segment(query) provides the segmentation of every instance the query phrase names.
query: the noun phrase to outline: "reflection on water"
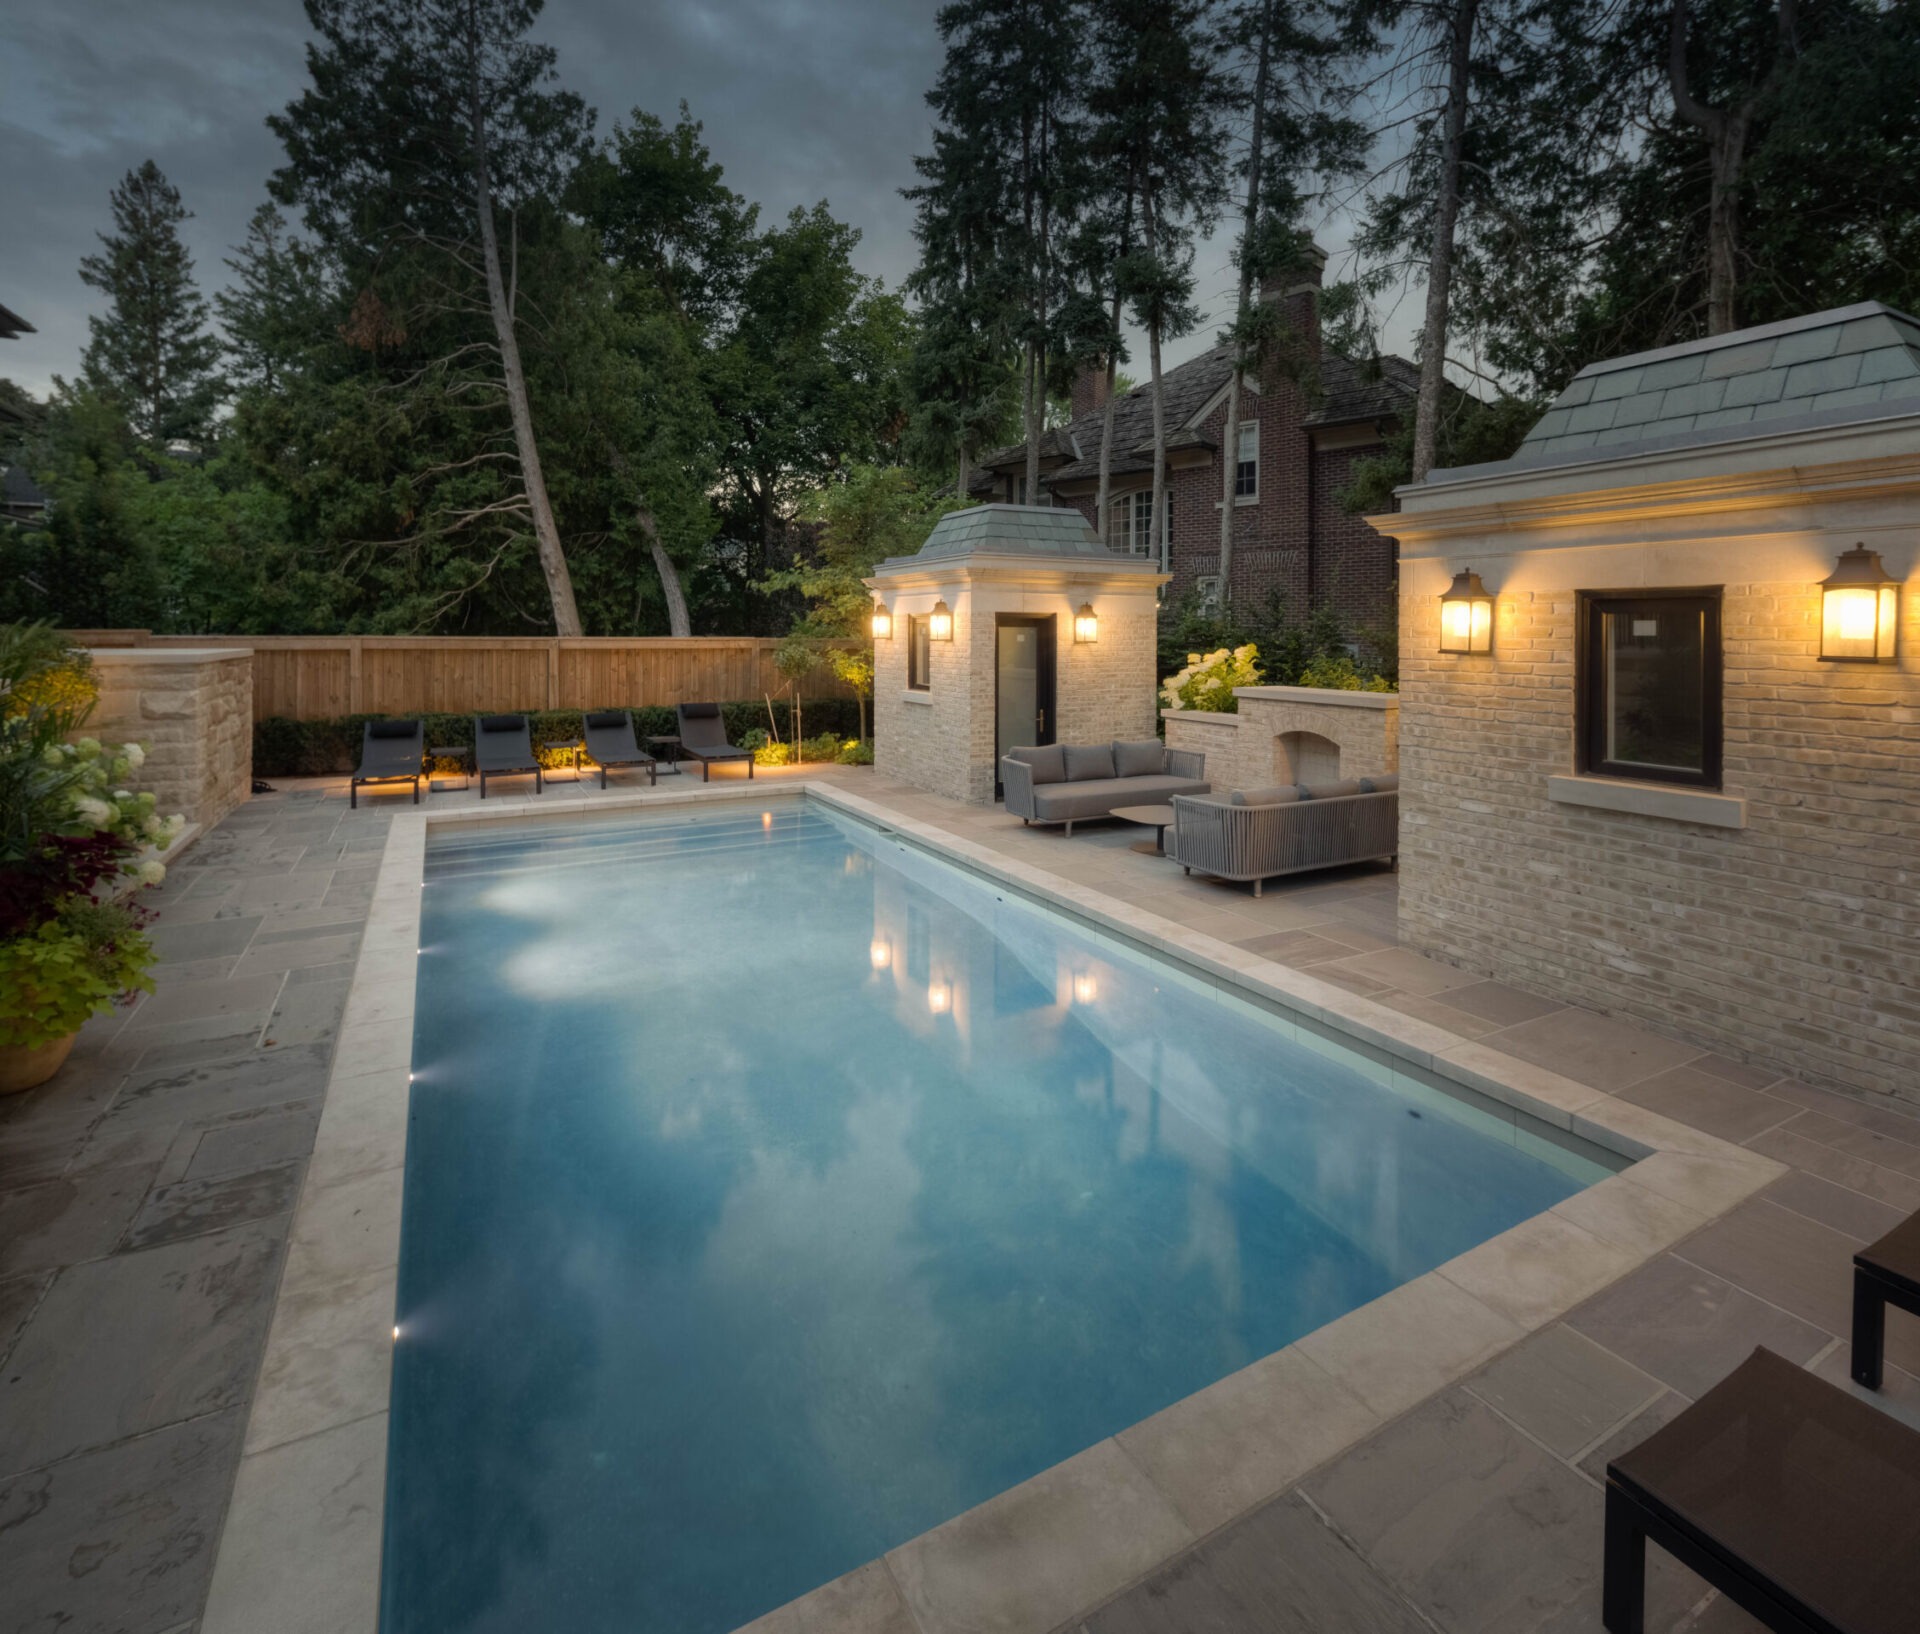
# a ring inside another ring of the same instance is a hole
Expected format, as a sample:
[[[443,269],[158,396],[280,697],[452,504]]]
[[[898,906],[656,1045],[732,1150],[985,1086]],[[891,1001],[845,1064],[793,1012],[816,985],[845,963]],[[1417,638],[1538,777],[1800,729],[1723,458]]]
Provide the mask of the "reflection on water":
[[[1411,1101],[1169,970],[1121,952],[886,839],[795,806],[665,822],[514,829],[436,843],[429,860],[407,1177],[383,1605],[387,1634],[543,1628],[721,1634],[1184,1396],[1598,1178],[1565,1158],[1556,1167],[1432,1103]]]

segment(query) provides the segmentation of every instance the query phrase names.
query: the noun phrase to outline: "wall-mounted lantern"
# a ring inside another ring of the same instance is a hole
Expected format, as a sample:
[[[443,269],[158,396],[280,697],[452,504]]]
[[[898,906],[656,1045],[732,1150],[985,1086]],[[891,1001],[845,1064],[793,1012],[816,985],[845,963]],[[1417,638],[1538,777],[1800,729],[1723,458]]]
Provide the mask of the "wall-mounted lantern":
[[[951,641],[953,637],[953,614],[947,603],[942,599],[936,601],[929,617],[929,638],[936,641]]]
[[[873,605],[870,623],[870,633],[874,640],[889,640],[892,634],[892,621],[890,611],[884,603],[876,600]]]
[[[1886,572],[1878,553],[1860,544],[1840,554],[1835,570],[1822,583],[1821,660],[1888,663],[1894,659],[1898,620],[1898,582]]]
[[[1073,640],[1079,644],[1088,644],[1096,642],[1098,638],[1098,620],[1090,602],[1083,602],[1075,615],[1073,623]]]
[[[1486,654],[1492,650],[1493,599],[1475,571],[1463,570],[1455,576],[1449,589],[1441,598],[1441,629],[1439,649],[1442,653],[1467,654]]]

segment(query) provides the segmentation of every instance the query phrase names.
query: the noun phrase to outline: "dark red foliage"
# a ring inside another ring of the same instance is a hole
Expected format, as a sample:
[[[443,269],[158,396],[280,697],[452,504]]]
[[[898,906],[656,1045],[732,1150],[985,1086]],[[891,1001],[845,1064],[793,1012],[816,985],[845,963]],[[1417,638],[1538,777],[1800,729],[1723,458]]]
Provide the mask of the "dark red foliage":
[[[28,858],[0,865],[0,938],[29,933],[54,916],[60,902],[71,895],[90,893],[100,882],[116,877],[139,850],[130,841],[108,834],[97,833],[84,836],[45,836]]]

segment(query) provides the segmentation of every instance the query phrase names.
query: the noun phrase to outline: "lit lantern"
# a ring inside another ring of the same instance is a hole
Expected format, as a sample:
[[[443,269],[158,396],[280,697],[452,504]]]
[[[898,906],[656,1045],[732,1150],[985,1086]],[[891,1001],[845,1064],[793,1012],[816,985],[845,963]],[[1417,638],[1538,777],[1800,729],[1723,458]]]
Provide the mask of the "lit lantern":
[[[1441,597],[1441,634],[1439,650],[1444,653],[1467,654],[1489,654],[1492,645],[1493,599],[1476,572],[1465,570],[1455,575],[1449,590]]]
[[[1860,544],[1840,554],[1834,572],[1822,584],[1822,626],[1820,658],[1833,661],[1886,662],[1893,661],[1898,620],[1898,582],[1887,573],[1878,554]]]
[[[1081,972],[1074,975],[1072,981],[1073,1002],[1084,1005],[1093,1003],[1096,999],[1098,991],[1096,978],[1092,972]]]
[[[932,641],[951,641],[953,634],[953,614],[946,602],[942,599],[936,601],[929,617],[929,636]]]
[[[874,940],[870,946],[870,960],[872,968],[876,971],[883,971],[890,967],[892,959],[892,950],[889,942],[883,938]]]
[[[876,640],[889,640],[892,634],[892,623],[890,611],[885,604],[876,600],[871,613],[870,629],[872,638]]]
[[[927,999],[930,1012],[936,1015],[944,1015],[950,1011],[952,1004],[952,990],[949,984],[943,980],[935,980],[929,984]]]
[[[1096,642],[1098,638],[1098,619],[1090,603],[1083,601],[1075,616],[1073,626],[1073,638],[1076,643],[1087,644]]]

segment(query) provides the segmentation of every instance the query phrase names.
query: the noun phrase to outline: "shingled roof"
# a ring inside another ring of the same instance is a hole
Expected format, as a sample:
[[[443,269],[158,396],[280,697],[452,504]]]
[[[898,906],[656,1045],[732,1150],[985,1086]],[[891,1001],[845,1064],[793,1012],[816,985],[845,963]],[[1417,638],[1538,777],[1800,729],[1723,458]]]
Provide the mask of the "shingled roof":
[[[1418,367],[1395,355],[1383,355],[1374,363],[1363,363],[1331,352],[1322,356],[1318,399],[1304,422],[1310,426],[1329,426],[1390,417],[1407,411],[1417,391]],[[1229,382],[1232,367],[1230,347],[1220,345],[1163,374],[1164,418],[1170,448],[1189,446],[1215,447],[1213,439],[1185,430]],[[1115,398],[1111,469],[1115,475],[1152,471],[1153,413],[1151,384],[1143,384]],[[1042,439],[1042,459],[1067,455],[1066,462],[1045,473],[1052,483],[1098,476],[1104,410],[1097,409],[1075,417],[1066,427],[1049,430]],[[1016,443],[981,455],[971,487],[984,492],[993,486],[995,472],[1024,464],[1025,443]]]
[[[1878,302],[1867,302],[1589,365],[1575,376],[1508,462],[1432,473],[1434,478],[1526,466],[1632,458],[1657,450],[1709,445],[1792,430],[1920,413],[1920,321]]]
[[[1153,570],[1154,564],[1109,549],[1075,509],[991,503],[950,512],[940,519],[919,551],[911,556],[887,558],[875,571],[882,574],[935,561],[986,555],[1059,558],[1090,562],[1116,571]]]
[[[16,338],[23,333],[37,333],[33,326],[4,306],[0,304],[0,339],[9,339]]]

